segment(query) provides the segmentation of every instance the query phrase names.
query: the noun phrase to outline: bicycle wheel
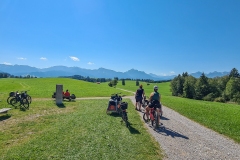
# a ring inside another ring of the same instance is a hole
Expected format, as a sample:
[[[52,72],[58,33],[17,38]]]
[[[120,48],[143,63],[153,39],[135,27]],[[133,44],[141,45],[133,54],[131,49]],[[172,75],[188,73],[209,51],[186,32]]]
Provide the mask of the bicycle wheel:
[[[13,97],[14,98],[10,99],[10,104],[16,108],[19,106],[20,106],[20,102],[21,101],[17,100],[17,98]]]
[[[145,112],[143,115],[143,119],[146,123],[148,119],[147,120],[147,116]]]
[[[31,96],[27,95],[27,99],[29,103],[30,105],[32,101],[32,100]]]
[[[144,109],[145,109],[148,104],[146,100],[145,102],[143,99],[142,106]]]
[[[8,97],[7,99],[7,103],[10,104],[10,100],[15,97]]]
[[[122,114],[122,118],[125,123],[126,127],[129,127],[129,124],[127,114],[128,113],[124,112]]]
[[[29,109],[29,103],[27,99],[22,99],[21,101],[21,105],[25,108],[23,109]]]

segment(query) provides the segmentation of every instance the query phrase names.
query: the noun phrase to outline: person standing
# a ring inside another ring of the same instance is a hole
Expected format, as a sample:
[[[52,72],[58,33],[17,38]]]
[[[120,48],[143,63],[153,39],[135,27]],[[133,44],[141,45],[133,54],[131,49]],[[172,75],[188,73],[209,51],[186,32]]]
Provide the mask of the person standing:
[[[143,85],[139,85],[139,87],[136,92],[135,95],[136,102],[135,107],[136,110],[141,111],[142,100],[145,94],[144,90],[142,86]]]

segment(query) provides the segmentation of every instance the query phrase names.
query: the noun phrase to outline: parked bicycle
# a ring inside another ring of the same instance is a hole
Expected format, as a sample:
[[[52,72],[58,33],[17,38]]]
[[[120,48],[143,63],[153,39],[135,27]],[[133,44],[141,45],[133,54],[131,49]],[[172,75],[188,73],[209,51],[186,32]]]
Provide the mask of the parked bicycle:
[[[122,93],[115,93],[110,95],[112,96],[110,97],[106,113],[110,113],[109,112],[113,113],[117,113],[121,115],[120,105],[122,100],[122,96],[120,94]]]
[[[18,92],[19,91],[14,92],[12,90],[9,94],[9,97],[7,99],[7,103],[10,104],[10,100],[14,98]],[[26,97],[27,97],[29,103],[31,104],[32,100],[31,96],[27,94],[27,91],[21,91],[21,93],[25,92],[26,93]],[[29,90],[28,89],[28,91],[29,91]]]
[[[20,109],[25,109],[23,110],[29,109],[29,101],[28,101],[26,92],[22,92],[20,93],[16,92],[15,96],[11,99],[10,100],[10,104],[16,108],[19,106],[20,106]]]
[[[127,102],[123,102],[120,104],[120,108],[122,113],[121,116],[122,114],[122,118],[121,122],[123,123],[124,122],[127,128],[128,127],[130,126],[130,124],[128,121],[128,118],[126,109],[128,108],[128,103]]]

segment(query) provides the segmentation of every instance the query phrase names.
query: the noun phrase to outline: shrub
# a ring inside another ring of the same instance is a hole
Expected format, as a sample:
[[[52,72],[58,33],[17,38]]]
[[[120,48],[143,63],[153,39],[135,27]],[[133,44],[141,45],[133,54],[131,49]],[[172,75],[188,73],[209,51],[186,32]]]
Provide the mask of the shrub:
[[[209,93],[207,96],[203,97],[203,100],[206,101],[213,101],[214,99],[214,94],[213,93]]]
[[[213,100],[216,102],[220,102],[225,103],[226,102],[224,98],[222,97],[218,97]]]

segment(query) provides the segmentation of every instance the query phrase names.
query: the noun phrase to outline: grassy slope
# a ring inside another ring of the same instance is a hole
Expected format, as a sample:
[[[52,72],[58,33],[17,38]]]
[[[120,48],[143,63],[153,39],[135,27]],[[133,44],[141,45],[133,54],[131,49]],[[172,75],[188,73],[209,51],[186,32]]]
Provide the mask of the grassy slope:
[[[5,117],[5,123],[1,123],[0,132],[0,159],[84,159],[97,159],[160,159],[163,157],[158,144],[154,140],[149,134],[143,124],[137,112],[134,111],[134,107],[128,99],[129,106],[128,113],[131,126],[129,129],[120,123],[121,117],[106,114],[106,110],[108,102],[107,100],[84,100],[73,102],[64,102],[64,107],[57,107],[53,100],[47,100],[40,102],[34,100],[29,111],[23,112],[16,109],[11,111],[11,117]]]
[[[240,144],[240,105],[233,104],[229,104],[213,102],[202,101],[176,97],[171,96],[170,87],[170,81],[165,83],[155,84],[159,86],[159,91],[163,97],[161,99],[164,106],[166,106],[195,121],[203,125],[216,131],[221,134],[223,134],[231,138]],[[127,81],[125,86],[120,85],[116,86],[119,88],[123,88],[127,90],[136,91],[137,87],[135,81]],[[143,85],[147,96],[152,92],[154,84],[147,85],[145,82],[139,83]]]
[[[76,95],[76,97],[109,97],[113,93],[122,92],[123,95],[132,95],[131,93],[118,90],[118,89],[111,87],[108,86],[108,83],[97,84],[95,83],[87,82],[79,80],[64,78],[48,78],[26,79],[18,79],[11,78],[7,79],[0,79],[0,99],[5,100],[6,100],[8,96],[10,91],[15,91],[30,90],[28,93],[34,98],[51,98],[51,97],[53,93],[56,89],[56,84],[62,84],[63,86],[64,91],[67,89],[72,93]]]

